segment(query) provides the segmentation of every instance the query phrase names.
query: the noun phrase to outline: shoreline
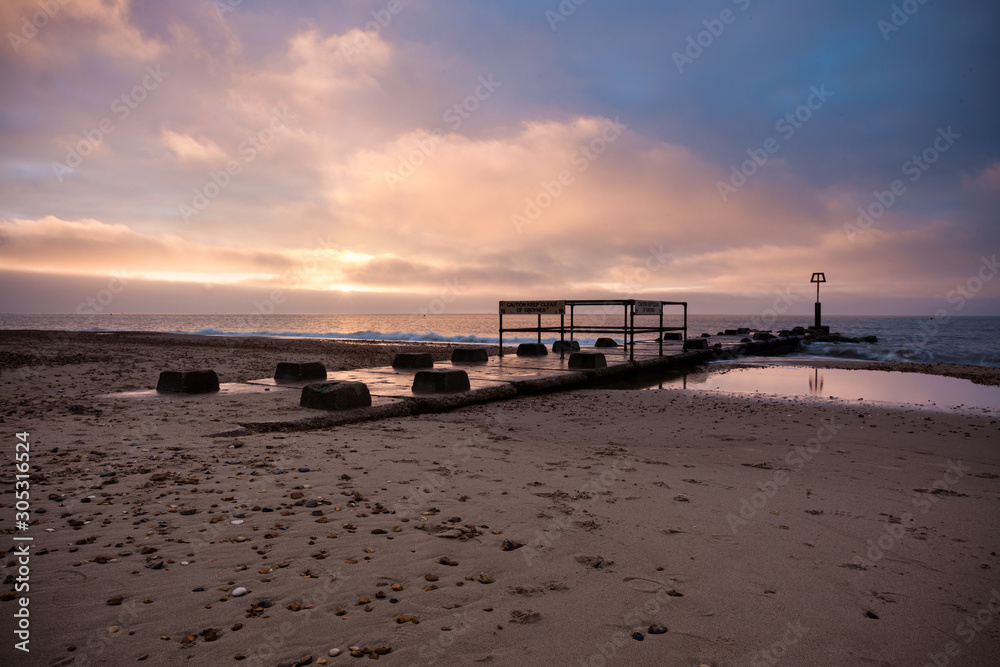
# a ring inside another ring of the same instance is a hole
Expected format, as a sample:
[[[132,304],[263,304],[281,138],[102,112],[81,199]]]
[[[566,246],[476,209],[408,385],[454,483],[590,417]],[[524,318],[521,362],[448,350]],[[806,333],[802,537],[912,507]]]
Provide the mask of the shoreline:
[[[10,330],[0,330],[0,346],[4,346],[8,338],[34,342],[40,339],[66,344],[71,340],[94,342],[100,337],[111,337],[115,340],[142,343],[144,338],[148,338],[147,344],[168,343],[179,345],[202,345],[206,347],[256,349],[270,347],[265,341],[283,341],[292,352],[308,352],[313,345],[319,351],[326,351],[323,346],[334,346],[335,351],[341,352],[360,347],[397,348],[401,351],[425,347],[430,349],[421,351],[450,351],[455,348],[473,345],[486,348],[492,357],[499,349],[499,344],[468,343],[451,341],[396,341],[376,339],[352,339],[225,335],[131,331],[87,332],[44,330]],[[1000,367],[934,362],[882,361],[782,355],[778,357],[755,357],[754,359],[781,359],[790,364],[814,367],[909,372],[967,379],[975,383],[993,386],[1000,385]],[[511,354],[517,346],[504,344],[505,354]],[[363,366],[347,366],[342,369],[359,368]],[[706,367],[726,362],[711,362]],[[744,366],[755,362],[745,360]],[[772,362],[761,362],[764,366]]]

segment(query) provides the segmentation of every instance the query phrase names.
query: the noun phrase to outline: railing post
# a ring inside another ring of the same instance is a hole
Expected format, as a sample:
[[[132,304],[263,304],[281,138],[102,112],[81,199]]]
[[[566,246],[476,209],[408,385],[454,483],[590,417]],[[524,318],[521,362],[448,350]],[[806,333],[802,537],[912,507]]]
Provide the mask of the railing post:
[[[629,307],[627,302],[623,302],[624,308],[623,338],[626,348],[629,348],[628,327],[628,323]]]
[[[663,302],[661,301],[660,311],[659,318],[659,356],[662,357],[663,355]]]
[[[631,342],[629,360],[634,362],[634,350],[635,342],[634,338],[635,328],[634,320],[635,316],[634,300],[632,300],[630,305],[626,305],[626,309],[631,311],[630,314],[630,331],[628,332]]]

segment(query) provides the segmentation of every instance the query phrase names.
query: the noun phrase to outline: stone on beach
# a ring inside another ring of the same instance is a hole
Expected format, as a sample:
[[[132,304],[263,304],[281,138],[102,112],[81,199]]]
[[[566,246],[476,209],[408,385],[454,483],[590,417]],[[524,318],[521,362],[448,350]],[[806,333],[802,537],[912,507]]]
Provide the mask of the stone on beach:
[[[371,406],[372,402],[370,393],[366,384],[362,382],[342,381],[333,381],[308,385],[301,390],[300,406],[325,410],[343,410]]]
[[[327,376],[327,371],[323,363],[319,362],[279,362],[274,375],[275,381],[299,381],[315,379],[325,379]]]
[[[457,348],[453,350],[451,359],[452,363],[480,363],[488,361],[488,351],[484,348]]]
[[[555,353],[571,352],[580,350],[580,345],[578,341],[569,341],[562,340],[558,341],[555,341],[552,346],[552,351]]]
[[[600,337],[595,342],[595,347],[602,348],[613,348],[618,346],[618,343],[614,339],[605,337]]]
[[[606,357],[603,353],[597,352],[575,352],[570,355],[569,364],[569,369],[594,369],[607,367]]]
[[[191,369],[187,370],[173,370],[161,371],[155,391],[162,393],[187,393],[191,394],[215,392],[219,390],[219,381],[216,372],[211,369]]]
[[[463,370],[447,369],[434,369],[436,370],[417,371],[411,388],[414,393],[449,393],[467,391],[471,388],[467,372]]]
[[[432,355],[429,353],[399,353],[395,355],[391,366],[396,369],[406,369],[431,368],[434,364]]]

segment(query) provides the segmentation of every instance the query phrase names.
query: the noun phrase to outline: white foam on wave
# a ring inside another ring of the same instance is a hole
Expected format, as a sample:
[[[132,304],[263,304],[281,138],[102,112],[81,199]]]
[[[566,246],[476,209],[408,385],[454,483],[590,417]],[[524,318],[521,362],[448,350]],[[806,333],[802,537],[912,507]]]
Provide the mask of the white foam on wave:
[[[499,344],[499,337],[469,335],[457,335],[449,336],[436,333],[360,331],[347,333],[339,332],[301,332],[287,331],[283,332],[269,331],[246,332],[226,331],[210,328],[206,328],[195,331],[174,330],[166,333],[194,335],[234,336],[289,338],[307,338],[347,340],[438,343]],[[504,345],[538,342],[537,338],[504,337]],[[553,337],[541,339],[541,342],[549,345],[560,339]],[[582,345],[592,345],[596,339],[578,339]]]

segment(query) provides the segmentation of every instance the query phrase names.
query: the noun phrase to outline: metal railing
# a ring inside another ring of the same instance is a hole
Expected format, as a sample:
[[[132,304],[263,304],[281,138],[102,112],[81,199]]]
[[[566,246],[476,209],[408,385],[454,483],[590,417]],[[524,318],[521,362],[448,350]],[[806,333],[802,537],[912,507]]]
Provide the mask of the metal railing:
[[[499,302],[499,334],[500,356],[503,356],[503,333],[535,333],[539,344],[543,333],[559,333],[561,341],[565,341],[567,331],[571,342],[578,333],[601,334],[617,334],[621,336],[630,361],[634,360],[636,334],[658,333],[659,355],[663,355],[663,337],[664,332],[683,331],[682,340],[687,340],[687,302],[637,300],[633,299],[617,300],[582,300]],[[575,320],[575,308],[580,307],[622,307],[622,325],[576,325]],[[537,315],[537,326],[504,328],[503,319],[505,315]],[[680,306],[683,310],[683,326],[663,326],[663,306]],[[635,320],[636,316],[659,316],[658,326],[636,325]],[[542,326],[542,315],[550,316],[559,315],[559,326]],[[566,311],[568,307],[570,324],[566,325]]]

